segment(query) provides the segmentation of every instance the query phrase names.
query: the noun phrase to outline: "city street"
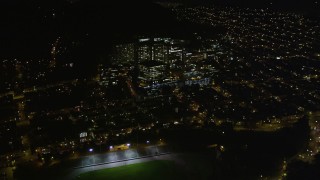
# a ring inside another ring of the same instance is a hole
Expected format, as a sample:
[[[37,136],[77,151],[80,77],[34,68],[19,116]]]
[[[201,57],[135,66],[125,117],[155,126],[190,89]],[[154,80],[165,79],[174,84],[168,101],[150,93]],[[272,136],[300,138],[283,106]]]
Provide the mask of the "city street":
[[[137,163],[149,161],[159,159],[167,159],[171,157],[171,154],[167,146],[147,146],[147,147],[135,149],[133,148],[121,151],[116,151],[103,154],[97,154],[81,157],[77,159],[71,161],[69,165],[70,169],[70,174],[66,175],[65,179],[71,179],[76,177],[80,174],[85,172],[107,168],[115,167],[124,165]]]

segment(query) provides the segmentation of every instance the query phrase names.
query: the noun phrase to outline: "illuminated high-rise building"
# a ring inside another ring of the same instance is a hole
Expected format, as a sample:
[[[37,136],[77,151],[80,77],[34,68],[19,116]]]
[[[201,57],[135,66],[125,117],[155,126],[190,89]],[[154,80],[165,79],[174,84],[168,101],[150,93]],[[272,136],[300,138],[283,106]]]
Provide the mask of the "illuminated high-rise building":
[[[114,56],[113,58],[115,62],[120,63],[130,63],[134,62],[134,44],[132,43],[128,43],[130,44],[120,44],[115,46],[114,52]]]
[[[154,44],[152,50],[152,52],[153,60],[160,61],[166,63],[167,63],[168,60],[169,48],[167,44],[162,43],[160,44]]]
[[[141,44],[141,45],[139,44],[137,49],[138,53],[137,51],[138,57],[138,62],[152,60],[152,46],[151,46],[148,44]]]

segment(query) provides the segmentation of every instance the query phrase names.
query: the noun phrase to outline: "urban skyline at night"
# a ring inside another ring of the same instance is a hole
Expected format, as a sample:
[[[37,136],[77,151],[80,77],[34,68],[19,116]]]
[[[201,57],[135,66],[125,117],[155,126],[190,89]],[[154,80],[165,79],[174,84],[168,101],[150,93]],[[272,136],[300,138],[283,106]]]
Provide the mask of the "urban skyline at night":
[[[271,0],[256,1],[214,0],[148,0],[131,2],[75,0],[47,1],[34,0],[22,1],[1,1],[0,57],[0,179],[197,179],[319,179],[320,154],[320,1],[314,0],[305,1]]]

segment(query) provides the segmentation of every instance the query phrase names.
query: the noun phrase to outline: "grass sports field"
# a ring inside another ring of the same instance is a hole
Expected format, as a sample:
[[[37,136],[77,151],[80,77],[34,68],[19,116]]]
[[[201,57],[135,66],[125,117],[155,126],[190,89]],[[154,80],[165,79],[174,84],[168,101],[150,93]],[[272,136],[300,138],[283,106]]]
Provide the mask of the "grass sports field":
[[[128,165],[112,168],[105,169],[101,170],[88,172],[80,175],[79,179],[86,180],[96,179],[115,180],[123,179],[128,180],[136,179],[143,180],[168,180],[175,179],[173,180],[182,179],[186,179],[185,175],[175,163],[176,162],[170,161],[161,160],[153,161],[135,164]]]

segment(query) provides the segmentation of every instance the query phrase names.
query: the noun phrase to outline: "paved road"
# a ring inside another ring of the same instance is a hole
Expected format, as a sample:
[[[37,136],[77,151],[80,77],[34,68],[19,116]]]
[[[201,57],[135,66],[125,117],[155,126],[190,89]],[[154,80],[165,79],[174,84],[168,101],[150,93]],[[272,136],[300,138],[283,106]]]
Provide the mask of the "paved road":
[[[69,175],[66,176],[66,179],[72,179],[76,177],[81,173],[100,169],[113,167],[120,166],[126,164],[131,164],[148,161],[161,158],[170,157],[170,149],[166,146],[149,146],[142,148],[134,149],[134,148],[122,151],[109,152],[104,154],[96,154],[82,157],[78,159],[73,160],[68,163],[68,167],[70,167]]]
[[[82,157],[78,159],[70,161],[70,167],[76,168],[79,167],[87,166],[96,164],[112,162],[126,159],[130,159],[139,157],[146,156],[154,155],[162,153],[166,153],[170,152],[169,148],[166,146],[147,146],[149,147],[135,149],[133,148],[121,151],[110,152],[102,154],[96,154]]]

